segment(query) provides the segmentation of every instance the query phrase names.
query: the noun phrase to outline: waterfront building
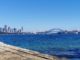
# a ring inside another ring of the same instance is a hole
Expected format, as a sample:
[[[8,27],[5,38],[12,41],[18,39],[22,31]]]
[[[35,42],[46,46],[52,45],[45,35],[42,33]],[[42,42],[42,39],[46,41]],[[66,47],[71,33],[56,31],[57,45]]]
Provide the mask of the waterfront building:
[[[8,32],[7,29],[7,25],[4,25],[4,32]]]
[[[13,28],[13,32],[16,33],[17,33],[17,29],[15,28]]]
[[[23,32],[23,27],[21,27],[21,32]]]
[[[2,32],[2,28],[0,26],[0,32]]]
[[[4,25],[3,29],[1,26],[0,28],[0,32],[5,33],[22,33],[23,31],[23,27],[20,28],[22,29],[12,28],[6,25]]]

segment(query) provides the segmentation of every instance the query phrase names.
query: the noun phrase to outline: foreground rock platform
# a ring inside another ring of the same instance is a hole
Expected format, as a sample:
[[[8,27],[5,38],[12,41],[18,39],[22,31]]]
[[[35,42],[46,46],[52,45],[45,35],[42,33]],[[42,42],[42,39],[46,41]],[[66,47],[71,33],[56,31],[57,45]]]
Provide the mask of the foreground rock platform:
[[[0,60],[62,60],[57,58],[57,57],[44,54],[42,54],[38,52],[33,51],[26,49],[21,48],[13,46],[0,42]]]

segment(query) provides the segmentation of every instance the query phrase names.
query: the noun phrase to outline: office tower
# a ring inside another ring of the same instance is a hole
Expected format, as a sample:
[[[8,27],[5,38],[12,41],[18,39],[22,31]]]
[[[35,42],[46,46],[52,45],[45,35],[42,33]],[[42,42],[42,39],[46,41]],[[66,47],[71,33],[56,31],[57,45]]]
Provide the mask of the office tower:
[[[3,28],[4,32],[8,32],[7,29],[7,25],[4,25],[4,30]]]
[[[7,30],[8,30],[8,33],[11,33],[11,28],[9,26]]]
[[[23,27],[21,27],[21,32],[23,32]]]
[[[17,29],[15,28],[13,28],[13,32],[16,33],[17,31]]]
[[[2,28],[0,26],[0,32],[2,32]]]

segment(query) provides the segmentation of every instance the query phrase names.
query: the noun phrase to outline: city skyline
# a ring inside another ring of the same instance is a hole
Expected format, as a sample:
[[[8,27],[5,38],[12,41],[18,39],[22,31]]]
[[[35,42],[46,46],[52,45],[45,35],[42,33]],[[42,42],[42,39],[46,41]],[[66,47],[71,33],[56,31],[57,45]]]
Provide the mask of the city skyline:
[[[58,28],[70,30],[76,30],[76,29],[80,30],[80,7],[79,9],[80,4],[80,0],[0,0],[0,26],[6,25],[5,24],[9,26],[18,28],[18,29],[23,26],[24,27],[24,31],[29,32],[29,31],[31,32],[35,32],[48,30],[54,28]]]
[[[23,33],[24,31],[23,32],[23,27],[20,28],[20,29],[13,27],[9,27],[11,26],[4,25],[4,27],[0,27],[0,32],[4,33],[2,32],[9,33]]]
[[[19,28],[12,27],[7,25],[5,25],[1,27],[0,25],[0,32],[13,33],[19,33],[17,32],[22,33],[36,33],[41,32],[45,32],[54,31],[52,32],[59,31],[63,31],[66,32],[64,31],[75,32],[80,32],[80,30],[74,29],[76,30],[70,30],[58,28],[53,28],[48,30],[42,31],[32,32],[28,31],[24,31],[24,28],[23,27]]]

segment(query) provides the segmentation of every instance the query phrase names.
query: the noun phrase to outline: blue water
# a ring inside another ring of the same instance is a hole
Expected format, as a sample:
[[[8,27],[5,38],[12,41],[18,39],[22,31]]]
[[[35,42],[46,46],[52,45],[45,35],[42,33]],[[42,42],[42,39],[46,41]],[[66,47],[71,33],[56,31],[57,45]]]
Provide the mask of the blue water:
[[[80,60],[80,34],[60,34],[46,35],[41,35],[35,34],[37,35],[32,34],[20,35],[14,34],[10,35],[12,34],[8,35],[0,35],[0,41],[1,41],[5,43],[20,47],[25,48],[32,50],[38,51],[42,53],[53,55],[60,57],[65,57],[69,59],[70,60]]]

